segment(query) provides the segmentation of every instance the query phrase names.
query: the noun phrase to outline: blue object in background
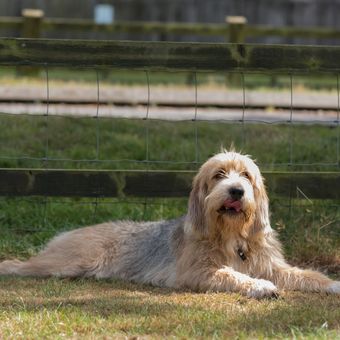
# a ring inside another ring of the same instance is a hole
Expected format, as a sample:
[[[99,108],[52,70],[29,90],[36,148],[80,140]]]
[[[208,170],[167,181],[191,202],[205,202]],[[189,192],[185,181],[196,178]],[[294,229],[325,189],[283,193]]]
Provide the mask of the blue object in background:
[[[99,4],[95,6],[94,17],[95,23],[98,24],[112,24],[114,20],[114,8],[112,5],[106,4]]]

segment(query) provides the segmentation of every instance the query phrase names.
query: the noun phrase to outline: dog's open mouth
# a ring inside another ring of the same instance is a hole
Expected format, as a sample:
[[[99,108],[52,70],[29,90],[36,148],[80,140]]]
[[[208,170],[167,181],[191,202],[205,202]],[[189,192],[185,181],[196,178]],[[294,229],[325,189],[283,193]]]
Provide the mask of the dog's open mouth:
[[[227,213],[236,214],[242,211],[242,205],[241,201],[237,200],[228,199],[224,201],[222,206],[216,211],[221,214]]]

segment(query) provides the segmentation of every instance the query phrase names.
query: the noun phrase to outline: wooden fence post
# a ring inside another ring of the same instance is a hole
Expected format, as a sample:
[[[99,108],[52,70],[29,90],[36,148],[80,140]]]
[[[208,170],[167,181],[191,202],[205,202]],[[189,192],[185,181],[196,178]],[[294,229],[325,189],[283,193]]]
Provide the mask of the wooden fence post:
[[[241,16],[227,16],[226,18],[226,22],[228,26],[229,31],[228,38],[228,42],[233,43],[241,44],[245,42],[246,34],[245,27],[246,29],[247,20],[245,17]],[[227,84],[238,87],[242,85],[242,80],[239,74],[235,74],[231,73],[227,76]]]
[[[22,13],[23,21],[21,35],[22,38],[41,38],[41,25],[44,15],[44,11],[37,9],[23,9],[21,15]],[[23,76],[38,76],[40,69],[36,67],[26,67],[24,68],[19,68],[18,73]]]
[[[229,30],[229,34],[228,39],[230,43],[244,43],[245,41],[245,30],[247,22],[246,18],[242,16],[227,16],[226,18],[226,22],[228,25]]]

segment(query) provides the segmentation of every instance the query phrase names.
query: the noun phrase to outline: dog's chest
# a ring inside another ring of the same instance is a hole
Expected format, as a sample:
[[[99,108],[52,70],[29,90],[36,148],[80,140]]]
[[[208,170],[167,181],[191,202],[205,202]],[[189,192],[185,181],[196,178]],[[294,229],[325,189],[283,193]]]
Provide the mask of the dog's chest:
[[[235,269],[242,271],[242,272],[246,272],[248,267],[253,261],[254,251],[253,253],[251,241],[241,238],[234,238],[227,241],[224,246],[224,251],[227,264]]]
[[[262,250],[266,242],[265,238],[263,234],[255,234],[247,239],[240,237],[235,237],[226,241],[225,245],[225,249],[226,265],[227,265],[238,271],[249,275],[253,273],[263,261],[263,254]]]

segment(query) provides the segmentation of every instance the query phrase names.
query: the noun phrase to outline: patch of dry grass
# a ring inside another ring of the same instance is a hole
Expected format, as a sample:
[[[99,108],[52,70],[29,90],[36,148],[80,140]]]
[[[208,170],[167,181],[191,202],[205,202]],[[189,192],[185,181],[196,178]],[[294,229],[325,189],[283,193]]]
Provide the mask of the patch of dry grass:
[[[151,338],[175,337],[182,338],[285,338],[289,337],[308,338],[335,338],[340,336],[340,297],[315,294],[289,293],[283,292],[279,300],[267,300],[259,301],[243,297],[237,294],[215,293],[198,294],[151,287],[111,280],[95,281],[97,280],[20,279],[7,277],[1,279],[0,325],[1,335],[5,338],[23,338],[27,339],[48,338],[110,338],[139,336]]]

